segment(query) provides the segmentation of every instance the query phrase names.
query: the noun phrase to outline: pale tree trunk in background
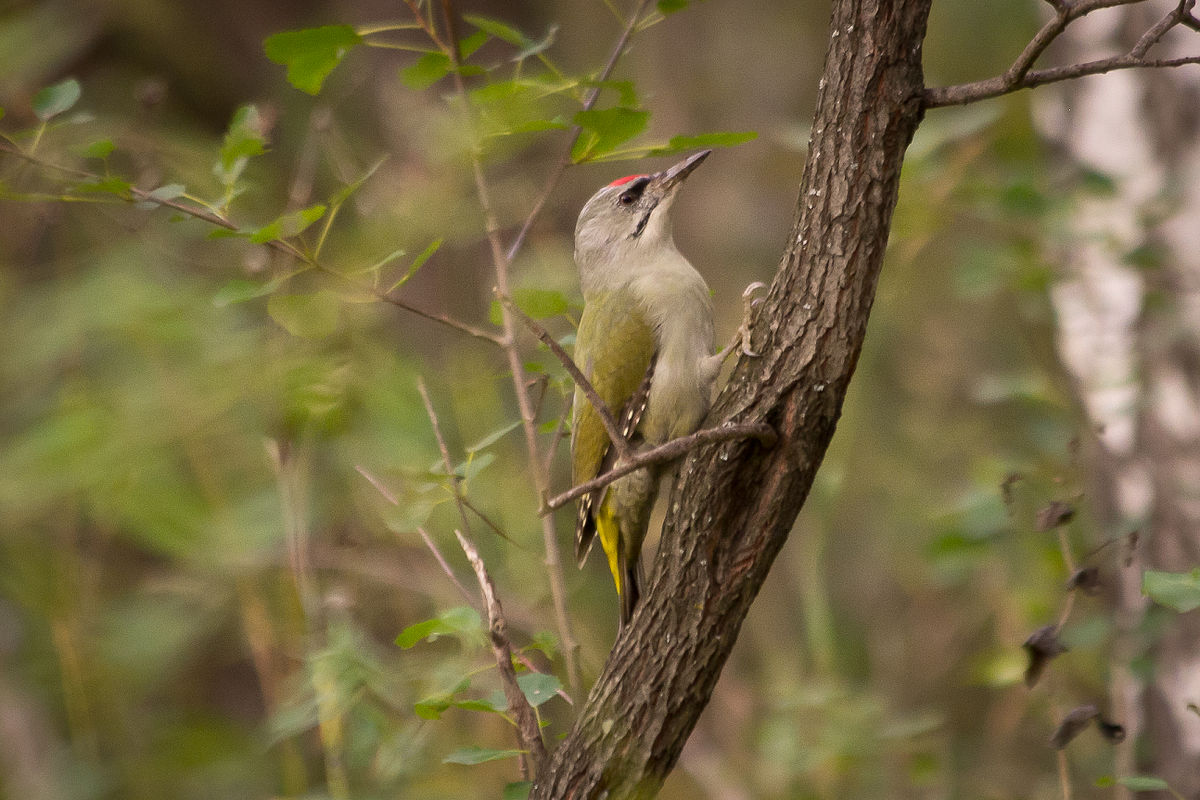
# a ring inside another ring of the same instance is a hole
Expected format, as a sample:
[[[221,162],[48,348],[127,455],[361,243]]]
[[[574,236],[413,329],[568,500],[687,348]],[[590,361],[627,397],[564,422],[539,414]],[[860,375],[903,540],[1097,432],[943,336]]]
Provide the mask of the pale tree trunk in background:
[[[1115,192],[1085,196],[1073,210],[1067,246],[1057,256],[1061,276],[1052,293],[1059,324],[1059,351],[1095,431],[1088,469],[1095,477],[1088,500],[1107,537],[1141,529],[1132,561],[1116,560],[1115,618],[1117,629],[1111,680],[1113,715],[1130,733],[1117,755],[1117,774],[1149,773],[1164,778],[1186,797],[1200,797],[1200,714],[1188,707],[1200,703],[1200,614],[1176,615],[1157,638],[1146,640],[1141,628],[1148,605],[1139,588],[1144,569],[1183,571],[1200,564],[1200,73],[1184,69],[1117,72],[1038,93],[1036,103],[1043,130],[1068,159],[1115,180]],[[1061,62],[1087,61],[1126,48],[1175,2],[1162,2],[1147,8],[1136,6],[1090,17],[1066,32]],[[1130,670],[1131,661],[1148,648],[1153,671],[1145,684]],[[1169,40],[1163,44],[1162,57],[1175,56]],[[1131,250],[1153,259],[1128,258]]]

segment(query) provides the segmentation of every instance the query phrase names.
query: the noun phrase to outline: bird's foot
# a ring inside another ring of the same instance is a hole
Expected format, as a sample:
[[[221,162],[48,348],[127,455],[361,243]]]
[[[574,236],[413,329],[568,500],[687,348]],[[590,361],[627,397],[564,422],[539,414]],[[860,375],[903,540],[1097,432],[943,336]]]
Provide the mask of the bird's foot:
[[[742,293],[744,307],[743,318],[738,330],[738,339],[735,344],[740,345],[740,352],[748,357],[758,357],[758,353],[754,352],[750,347],[750,322],[754,307],[761,303],[765,298],[756,296],[759,291],[765,292],[768,288],[765,283],[757,281],[748,285]]]

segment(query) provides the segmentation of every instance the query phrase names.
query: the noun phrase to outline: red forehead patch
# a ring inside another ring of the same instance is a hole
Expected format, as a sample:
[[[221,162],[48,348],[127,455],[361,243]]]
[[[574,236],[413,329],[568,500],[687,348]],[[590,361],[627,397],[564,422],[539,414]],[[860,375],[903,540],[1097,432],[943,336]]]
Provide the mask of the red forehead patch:
[[[611,182],[608,186],[619,186],[639,178],[646,177],[645,175],[639,174],[635,174],[619,178]]]

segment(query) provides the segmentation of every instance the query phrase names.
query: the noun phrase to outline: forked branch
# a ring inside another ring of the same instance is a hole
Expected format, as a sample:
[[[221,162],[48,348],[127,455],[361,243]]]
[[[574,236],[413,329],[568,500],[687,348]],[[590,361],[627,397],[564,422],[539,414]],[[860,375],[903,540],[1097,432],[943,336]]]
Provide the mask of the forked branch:
[[[1143,3],[1148,0],[1046,0],[1055,10],[1054,16],[1043,25],[1004,74],[975,82],[924,89],[923,107],[927,109],[952,105],[961,105],[1045,84],[1129,68],[1167,68],[1200,63],[1200,54],[1173,58],[1149,58],[1148,53],[1172,28],[1181,27],[1200,32],[1200,20],[1194,14],[1195,0],[1182,0],[1147,30],[1127,52],[1106,58],[1070,65],[1038,69],[1032,69],[1035,62],[1071,23],[1099,9]]]

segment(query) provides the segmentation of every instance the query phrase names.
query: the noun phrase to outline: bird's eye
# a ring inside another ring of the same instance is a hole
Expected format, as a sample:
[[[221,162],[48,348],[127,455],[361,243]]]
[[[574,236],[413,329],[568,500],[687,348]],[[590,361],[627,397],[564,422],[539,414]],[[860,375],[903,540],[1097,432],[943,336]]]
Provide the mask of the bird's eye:
[[[624,192],[619,197],[619,203],[624,206],[629,206],[635,203],[638,197],[631,192]]]

